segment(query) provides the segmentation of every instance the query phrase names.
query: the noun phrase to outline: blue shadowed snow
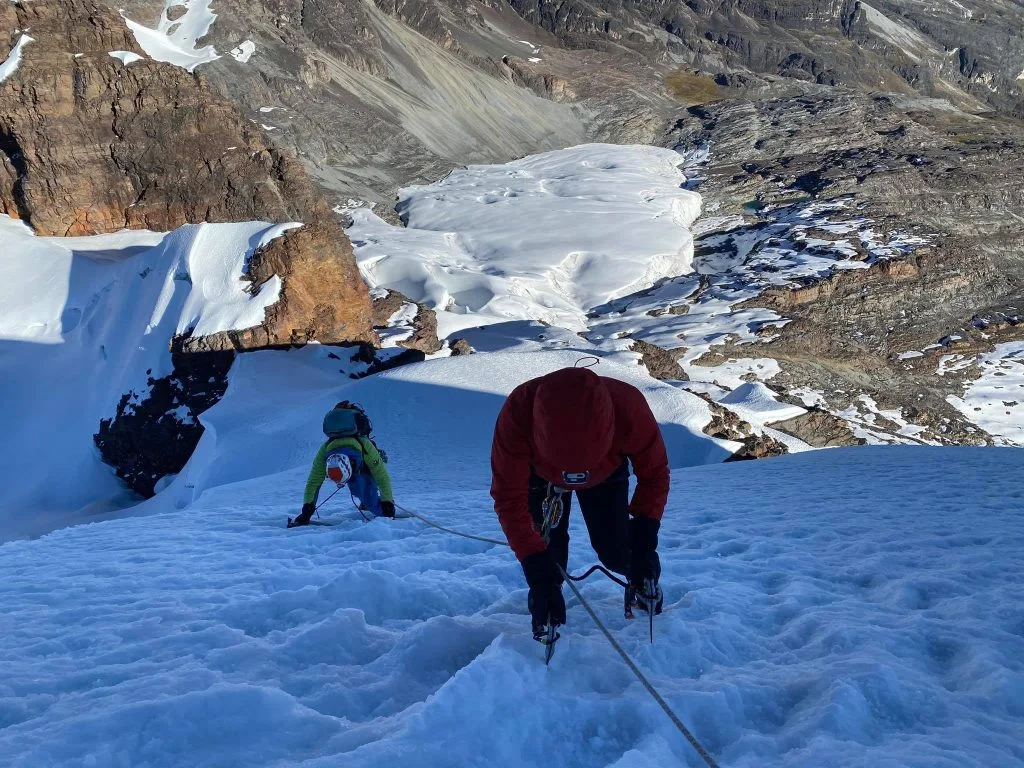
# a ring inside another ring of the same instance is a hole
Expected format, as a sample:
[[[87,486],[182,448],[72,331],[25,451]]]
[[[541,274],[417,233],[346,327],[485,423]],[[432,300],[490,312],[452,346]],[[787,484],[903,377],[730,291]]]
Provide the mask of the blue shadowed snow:
[[[500,395],[484,386],[487,365],[508,384],[560,359],[544,355],[482,356],[415,366],[341,387],[322,356],[244,355],[224,401],[208,414],[212,427],[191,467],[178,478],[199,498],[187,505],[182,486],[153,502],[151,515],[82,526],[0,546],[0,764],[7,766],[477,766],[698,766],[699,759],[613,652],[574,599],[569,600],[569,623],[550,669],[529,634],[522,572],[508,549],[446,535],[411,520],[361,522],[346,501],[324,507],[337,525],[285,531],[283,519],[297,508],[322,409],[338,396],[361,395],[391,453],[398,501],[450,526],[501,539],[487,493],[487,445]],[[1024,538],[1020,480],[1024,450],[929,448],[847,449],[677,470],[661,536],[666,604],[650,646],[645,621],[625,622],[618,588],[595,577],[582,588],[605,621],[721,765],[738,768],[847,766],[986,767],[1024,764],[1024,592],[1019,577]],[[650,385],[663,422],[691,436],[678,447],[714,444],[669,419],[671,389]],[[594,560],[580,517],[573,517],[571,566],[577,571]]]

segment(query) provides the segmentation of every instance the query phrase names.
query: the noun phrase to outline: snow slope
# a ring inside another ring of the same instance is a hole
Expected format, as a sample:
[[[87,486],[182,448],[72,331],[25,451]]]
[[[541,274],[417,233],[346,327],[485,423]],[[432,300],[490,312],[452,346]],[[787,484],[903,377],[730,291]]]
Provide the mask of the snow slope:
[[[112,416],[123,394],[145,395],[148,380],[171,373],[169,346],[173,336],[190,332],[201,335],[259,325],[267,307],[277,301],[281,285],[276,276],[253,294],[245,292],[244,267],[254,250],[294,226],[259,223],[189,225],[167,234],[137,231],[82,238],[38,238],[21,222],[0,216],[0,307],[0,434],[4,434],[4,459],[0,464],[0,540],[47,530],[86,511],[98,512],[131,502],[122,484],[100,460],[92,440],[101,419]]]
[[[169,489],[152,504],[189,504],[209,488],[273,474],[291,466],[306,469],[322,438],[317,429],[324,412],[342,398],[361,403],[371,415],[376,433],[406,486],[473,489],[486,493],[490,482],[490,461],[466,462],[466,456],[489,456],[491,431],[505,397],[517,385],[529,379],[576,363],[583,355],[575,351],[535,351],[528,354],[498,352],[443,359],[403,367],[355,382],[347,379],[351,366],[339,361],[331,348],[314,346],[288,352],[258,352],[238,357],[230,373],[227,395],[200,418],[206,429],[194,456]],[[601,374],[627,381],[643,391],[661,424],[672,466],[679,467],[724,461],[738,445],[705,436],[700,430],[712,420],[708,405],[698,397],[648,377],[640,366],[625,366],[605,359],[594,369]]]
[[[501,396],[483,375],[493,356],[434,361],[342,386],[338,362],[309,348],[299,353],[257,353],[243,357],[194,462],[204,462],[203,495],[183,508],[89,525],[0,546],[0,600],[5,608],[0,643],[0,762],[7,766],[380,766],[698,766],[699,759],[620,661],[574,599],[569,601],[569,624],[550,669],[529,634],[522,572],[507,548],[452,537],[410,520],[360,522],[346,502],[331,501],[322,512],[338,525],[286,531],[282,520],[297,507],[322,408],[334,396],[358,396],[368,404],[391,460],[398,501],[446,525],[501,539],[486,490],[488,418]],[[595,577],[582,589],[615,635],[723,766],[964,768],[1020,765],[1024,760],[1024,591],[1019,580],[1024,524],[1019,512],[1024,451],[1007,449],[856,448],[677,470],[661,536],[666,606],[650,646],[644,623],[623,620],[619,589]],[[563,358],[532,354],[493,363],[508,376],[525,377]],[[594,561],[580,517],[573,515],[571,567],[578,570]],[[291,400],[264,397],[294,385]]]

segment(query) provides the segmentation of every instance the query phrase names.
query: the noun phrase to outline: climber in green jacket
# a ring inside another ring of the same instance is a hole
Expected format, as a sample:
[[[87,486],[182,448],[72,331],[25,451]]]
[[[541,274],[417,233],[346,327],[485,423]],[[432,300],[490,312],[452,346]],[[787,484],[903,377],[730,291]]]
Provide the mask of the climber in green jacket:
[[[316,508],[316,503],[322,483],[328,478],[340,487],[346,485],[353,497],[359,499],[359,508],[377,517],[395,517],[395,509],[391,482],[384,457],[369,436],[372,428],[364,411],[360,407],[344,400],[325,416],[323,427],[327,440],[319,449],[313,461],[307,480],[300,514],[289,523],[290,527],[308,524]]]

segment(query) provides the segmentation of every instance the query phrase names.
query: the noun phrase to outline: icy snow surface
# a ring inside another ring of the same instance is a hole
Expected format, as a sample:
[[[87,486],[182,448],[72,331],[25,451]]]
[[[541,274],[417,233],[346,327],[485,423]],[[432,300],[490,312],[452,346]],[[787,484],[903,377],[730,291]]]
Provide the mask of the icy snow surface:
[[[683,189],[682,155],[669,150],[643,146],[588,145],[528,157],[504,165],[470,166],[433,185],[402,190],[397,208],[409,227],[391,227],[366,209],[351,210],[354,224],[349,231],[363,275],[372,286],[388,286],[439,311],[439,334],[443,337],[461,328],[511,320],[540,320],[572,330],[584,330],[588,309],[653,285],[659,279],[692,271],[693,239],[688,227],[700,213],[700,196]]]
[[[522,571],[507,548],[452,537],[410,520],[360,522],[347,502],[330,502],[322,514],[337,525],[287,531],[282,523],[298,506],[322,411],[340,396],[356,399],[370,409],[381,444],[389,450],[398,502],[449,526],[501,539],[487,491],[489,435],[504,393],[516,382],[572,361],[576,353],[495,354],[433,361],[347,384],[326,347],[254,354],[238,358],[226,398],[202,417],[209,427],[189,468],[150,507],[153,514],[65,529],[40,539],[0,545],[0,596],[5,622],[0,638],[0,762],[7,766],[381,766],[698,766],[699,759],[620,661],[574,599],[569,599],[568,624],[550,669],[530,636]],[[1024,715],[1024,593],[1018,576],[1024,533],[1019,503],[1024,450],[860,448],[677,470],[660,537],[667,605],[649,645],[644,621],[625,622],[618,587],[596,577],[582,588],[610,629],[723,766],[962,768],[1017,765],[1024,759],[1019,723]],[[711,460],[715,444],[692,430],[703,419],[698,398],[604,362],[600,372],[639,381],[659,413],[676,467]],[[594,561],[581,518],[573,513],[571,567],[578,571]]]
[[[20,63],[24,47],[29,43],[35,40],[29,36],[23,33],[4,61],[0,65],[0,84],[8,79],[17,69]]]
[[[133,33],[140,48],[153,59],[179,66],[191,72],[200,65],[220,58],[213,45],[196,48],[197,41],[207,35],[217,15],[210,10],[211,0],[167,0],[156,28],[152,29],[125,17],[125,21]],[[168,9],[184,5],[187,9],[186,13],[173,22],[168,16]]]
[[[102,464],[91,441],[101,419],[112,416],[122,395],[134,392],[136,399],[146,393],[148,376],[158,378],[171,372],[169,346],[172,336],[191,330],[200,335],[255,326],[263,321],[266,308],[278,300],[281,281],[275,276],[253,295],[245,291],[244,266],[253,250],[293,225],[257,223],[188,225],[168,234],[135,231],[81,238],[36,237],[23,223],[0,216],[0,349],[0,428],[6,449],[0,467],[0,540],[50,529],[65,515],[70,518],[86,504],[94,511],[125,504],[124,489],[108,467]]]

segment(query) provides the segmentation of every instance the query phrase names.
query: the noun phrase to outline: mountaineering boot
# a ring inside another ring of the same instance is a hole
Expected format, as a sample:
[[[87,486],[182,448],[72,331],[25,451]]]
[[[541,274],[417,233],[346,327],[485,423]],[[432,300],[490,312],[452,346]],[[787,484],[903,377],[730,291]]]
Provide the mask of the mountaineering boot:
[[[633,588],[628,588],[628,592],[631,592],[632,602],[632,606],[646,613],[650,613],[653,607],[653,612],[656,616],[662,613],[664,597],[663,592],[660,586],[656,581],[646,579],[643,590],[637,590]]]
[[[550,584],[545,600],[544,592],[531,590],[528,600],[528,606],[531,613],[534,638],[540,641],[544,637],[549,626],[560,626],[566,623],[566,607],[560,583]]]

